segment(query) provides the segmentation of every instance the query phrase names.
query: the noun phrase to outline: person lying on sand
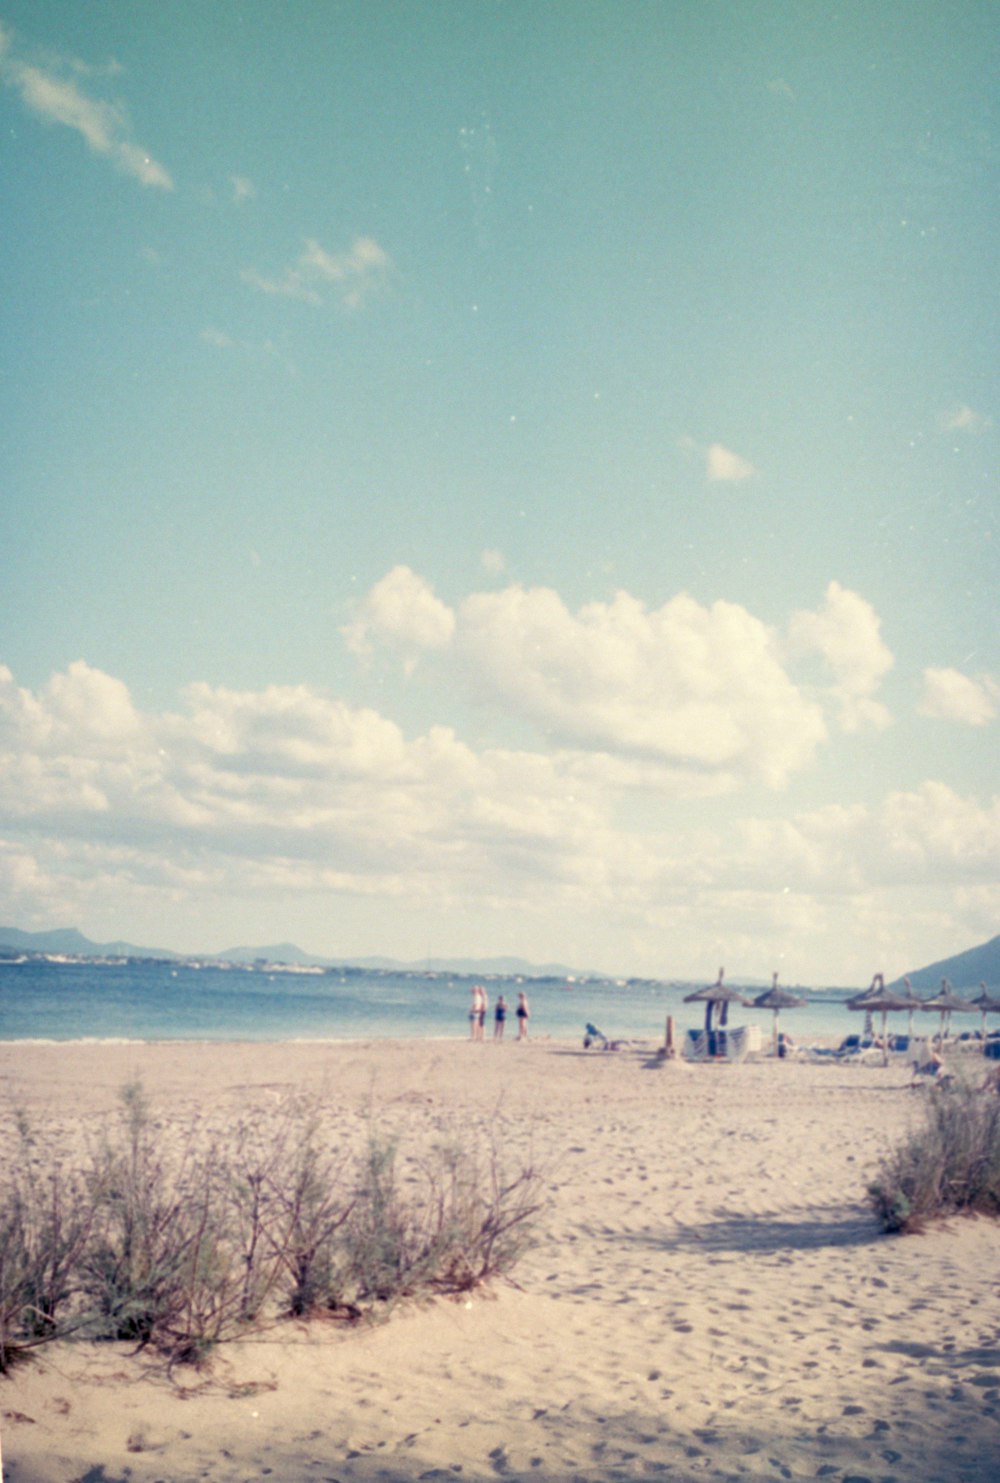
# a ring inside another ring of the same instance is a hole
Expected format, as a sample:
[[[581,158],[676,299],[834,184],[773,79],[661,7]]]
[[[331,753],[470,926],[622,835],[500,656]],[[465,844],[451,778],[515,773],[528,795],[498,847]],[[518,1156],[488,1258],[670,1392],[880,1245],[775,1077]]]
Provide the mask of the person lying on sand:
[[[939,1051],[933,1047],[928,1058],[925,1062],[913,1061],[913,1078],[910,1085],[914,1087],[926,1085],[930,1079],[939,1084],[952,1080],[952,1076],[945,1066]]]

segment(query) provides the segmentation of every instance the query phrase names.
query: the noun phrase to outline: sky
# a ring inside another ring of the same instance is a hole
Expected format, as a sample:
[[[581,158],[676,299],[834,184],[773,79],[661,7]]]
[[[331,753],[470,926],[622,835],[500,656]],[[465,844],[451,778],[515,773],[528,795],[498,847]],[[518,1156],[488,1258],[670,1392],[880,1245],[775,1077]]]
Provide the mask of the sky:
[[[998,529],[1000,33],[992,0],[829,3],[725,0],[312,0],[308,2],[0,0],[0,923],[198,953],[287,940],[330,957],[520,957],[616,974],[713,980],[717,968],[791,983],[861,985],[971,948],[1000,931]]]

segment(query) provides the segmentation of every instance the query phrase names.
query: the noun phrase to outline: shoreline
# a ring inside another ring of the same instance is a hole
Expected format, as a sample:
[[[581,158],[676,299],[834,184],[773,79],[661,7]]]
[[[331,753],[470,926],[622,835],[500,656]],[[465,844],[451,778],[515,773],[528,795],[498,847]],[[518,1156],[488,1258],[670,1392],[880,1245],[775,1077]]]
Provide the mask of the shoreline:
[[[603,1482],[663,1474],[673,1480],[859,1477],[982,1483],[992,1478],[1000,1413],[1000,1224],[979,1219],[955,1220],[915,1237],[882,1237],[864,1201],[865,1183],[882,1152],[906,1133],[926,1094],[908,1089],[909,1068],[779,1061],[694,1065],[656,1058],[656,1041],[607,1054],[537,1037],[511,1054],[489,1055],[459,1040],[0,1044],[0,1125],[10,1140],[15,1109],[23,1109],[44,1143],[86,1142],[115,1110],[122,1083],[140,1078],[165,1139],[190,1123],[225,1138],[241,1108],[279,1108],[287,1096],[317,1095],[333,1130],[348,1135],[372,1104],[417,1152],[452,1131],[496,1129],[513,1161],[530,1152],[546,1170],[548,1205],[531,1248],[506,1283],[401,1309],[380,1325],[290,1321],[221,1346],[209,1371],[174,1376],[130,1346],[60,1343],[0,1382],[6,1483],[60,1483],[89,1476],[140,1483],[164,1480],[401,1483],[433,1478]]]

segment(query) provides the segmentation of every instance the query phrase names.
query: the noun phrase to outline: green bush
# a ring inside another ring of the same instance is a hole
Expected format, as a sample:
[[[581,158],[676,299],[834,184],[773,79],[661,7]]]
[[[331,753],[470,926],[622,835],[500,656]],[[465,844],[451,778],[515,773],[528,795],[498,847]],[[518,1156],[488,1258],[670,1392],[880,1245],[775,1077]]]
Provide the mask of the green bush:
[[[910,1232],[922,1228],[929,1220],[960,1212],[1000,1215],[1000,1098],[995,1093],[978,1090],[961,1080],[928,1088],[923,1122],[900,1147],[886,1155],[868,1191],[870,1204],[887,1232]]]

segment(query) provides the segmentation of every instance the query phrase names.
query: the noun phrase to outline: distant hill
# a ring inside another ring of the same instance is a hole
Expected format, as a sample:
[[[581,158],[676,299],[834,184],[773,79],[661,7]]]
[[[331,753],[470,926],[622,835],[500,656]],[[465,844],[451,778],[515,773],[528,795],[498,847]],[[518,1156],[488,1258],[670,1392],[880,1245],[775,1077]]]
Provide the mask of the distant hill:
[[[996,936],[986,943],[920,969],[909,971],[907,975],[914,990],[919,991],[939,988],[941,978],[947,978],[957,990],[976,987],[983,982],[992,987],[1000,984],[1000,936]],[[898,978],[894,984],[900,985],[903,978]]]
[[[8,948],[23,952],[84,957],[135,957],[174,960],[182,956],[167,949],[151,949],[120,941],[99,944],[87,938],[75,928],[55,929],[47,931],[29,932],[14,928],[0,927],[0,948]]]
[[[73,927],[32,933],[15,928],[0,927],[0,950],[80,957],[124,957],[160,959],[173,961],[194,958],[201,962],[251,963],[261,961],[299,966],[346,967],[403,972],[424,972],[566,978],[607,977],[596,972],[590,973],[558,964],[535,965],[519,957],[501,957],[486,959],[453,959],[431,958],[412,963],[385,957],[328,957],[309,953],[292,943],[235,946],[218,953],[181,954],[167,949],[152,949],[121,941],[102,943],[93,942]]]

